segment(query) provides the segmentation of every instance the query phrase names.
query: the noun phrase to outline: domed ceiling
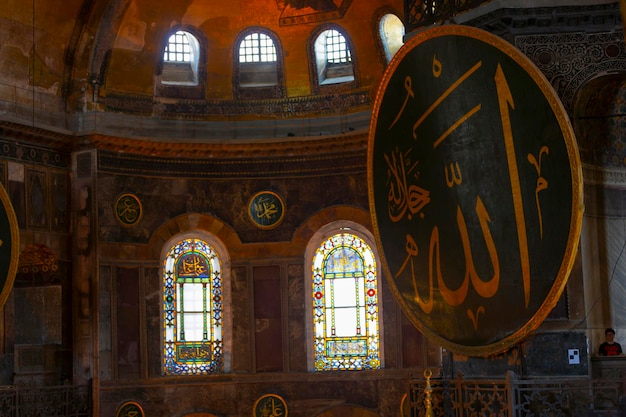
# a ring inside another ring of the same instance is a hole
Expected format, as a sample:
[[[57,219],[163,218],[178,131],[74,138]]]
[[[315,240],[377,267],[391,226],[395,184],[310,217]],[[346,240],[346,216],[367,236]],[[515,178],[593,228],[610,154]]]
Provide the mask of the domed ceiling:
[[[252,0],[228,2],[213,0],[181,0],[162,2],[143,0],[67,0],[61,3],[44,0],[21,1],[5,0],[9,2],[0,8],[0,99],[13,120],[76,135],[95,133],[112,136],[166,141],[175,138],[188,141],[213,141],[333,135],[366,130],[369,124],[370,109],[388,60],[380,24],[383,16],[394,15],[402,19],[403,2],[399,0],[374,0],[365,2],[346,0]],[[275,77],[270,86],[245,81],[247,67],[241,63],[239,49],[245,37],[255,32],[272,39],[276,49]],[[335,82],[326,82],[320,71],[322,65],[316,57],[316,40],[328,30],[341,32],[351,55],[352,74],[343,80],[341,73]],[[164,54],[171,36],[179,30],[191,35],[197,41],[195,82],[169,82],[166,78],[172,71],[164,63]]]

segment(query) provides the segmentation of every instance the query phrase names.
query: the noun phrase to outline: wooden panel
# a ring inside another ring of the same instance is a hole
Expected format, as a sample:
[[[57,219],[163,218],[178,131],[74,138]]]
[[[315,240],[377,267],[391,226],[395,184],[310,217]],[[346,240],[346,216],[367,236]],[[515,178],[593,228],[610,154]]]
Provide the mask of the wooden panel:
[[[253,267],[254,297],[255,337],[256,371],[282,371],[282,339],[280,267],[275,265],[273,266]]]
[[[116,339],[117,376],[121,379],[126,378],[139,377],[140,373],[140,336],[139,327],[140,323],[138,302],[139,298],[139,270],[136,268],[117,268],[115,279]]]
[[[424,337],[410,321],[402,313],[401,328],[401,333],[402,363],[404,368],[419,367],[424,366],[424,354],[423,350],[424,342]]]

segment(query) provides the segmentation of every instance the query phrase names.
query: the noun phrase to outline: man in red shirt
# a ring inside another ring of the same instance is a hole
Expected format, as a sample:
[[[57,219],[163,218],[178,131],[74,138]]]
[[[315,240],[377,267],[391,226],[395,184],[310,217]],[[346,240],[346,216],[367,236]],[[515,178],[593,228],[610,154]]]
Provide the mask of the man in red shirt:
[[[617,356],[624,355],[620,344],[614,341],[615,335],[615,331],[611,328],[606,328],[605,333],[606,341],[601,344],[599,348],[599,356]]]

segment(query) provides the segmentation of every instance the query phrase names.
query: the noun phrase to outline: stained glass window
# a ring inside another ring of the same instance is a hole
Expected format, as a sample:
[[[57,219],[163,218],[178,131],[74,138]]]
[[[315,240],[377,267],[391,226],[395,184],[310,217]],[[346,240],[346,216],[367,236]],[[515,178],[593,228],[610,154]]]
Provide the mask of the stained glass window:
[[[380,356],[378,292],[375,256],[368,244],[356,235],[349,233],[336,234],[325,240],[317,250],[313,258],[312,273],[312,313],[314,341],[314,370],[319,371],[380,369]]]
[[[224,368],[223,359],[222,315],[223,307],[223,291],[220,259],[213,247],[203,240],[191,238],[179,241],[171,247],[164,260],[163,273],[164,372],[168,375],[196,375],[222,372]]]

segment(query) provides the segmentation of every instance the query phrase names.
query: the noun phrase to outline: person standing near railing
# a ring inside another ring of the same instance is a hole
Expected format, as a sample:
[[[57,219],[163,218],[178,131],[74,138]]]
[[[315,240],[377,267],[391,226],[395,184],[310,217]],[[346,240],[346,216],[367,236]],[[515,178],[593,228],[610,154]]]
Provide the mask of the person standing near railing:
[[[620,344],[614,340],[615,336],[615,330],[611,328],[607,328],[605,331],[605,335],[606,341],[602,343],[599,347],[599,356],[623,356],[624,354],[622,348]]]

